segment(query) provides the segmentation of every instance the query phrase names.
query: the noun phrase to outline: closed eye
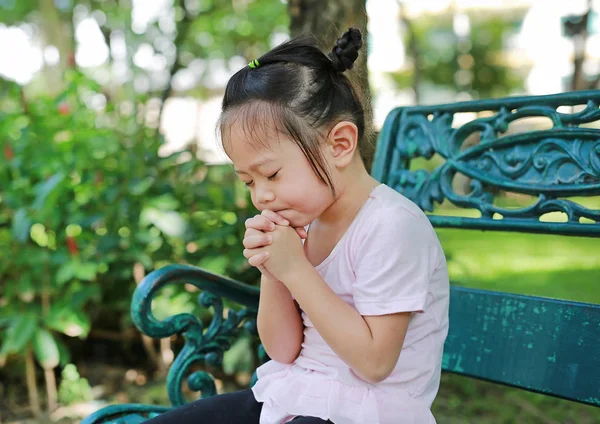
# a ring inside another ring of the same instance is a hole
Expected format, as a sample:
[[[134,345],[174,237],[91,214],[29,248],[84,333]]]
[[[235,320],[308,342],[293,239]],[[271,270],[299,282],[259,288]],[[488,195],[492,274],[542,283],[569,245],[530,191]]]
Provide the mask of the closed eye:
[[[267,177],[269,181],[270,179],[271,181],[275,179],[276,175],[277,176],[279,171],[276,172],[270,176]]]

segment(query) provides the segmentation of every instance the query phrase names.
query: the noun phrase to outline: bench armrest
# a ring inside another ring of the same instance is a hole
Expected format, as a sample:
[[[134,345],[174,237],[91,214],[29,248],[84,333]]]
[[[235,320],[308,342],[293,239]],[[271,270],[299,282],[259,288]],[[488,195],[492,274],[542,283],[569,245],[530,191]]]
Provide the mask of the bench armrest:
[[[161,414],[172,408],[151,405],[135,404],[126,404],[124,405],[111,405],[103,408],[84,418],[80,424],[137,424]]]
[[[187,403],[182,391],[182,385],[185,375],[187,385],[191,391],[201,391],[202,398],[217,394],[213,377],[207,371],[196,371],[189,374],[192,365],[199,364],[216,367],[221,365],[224,352],[228,350],[242,331],[248,331],[253,334],[257,334],[256,323],[259,295],[258,288],[225,277],[216,275],[200,268],[184,265],[168,265],[149,274],[143,279],[134,292],[130,309],[133,322],[142,333],[153,338],[163,338],[182,334],[186,342],[168,371],[167,380],[168,395],[173,408]],[[213,309],[212,319],[207,327],[198,317],[189,313],[176,314],[161,321],[152,314],[152,303],[155,296],[161,289],[170,284],[190,284],[200,289],[199,303],[204,307]],[[87,417],[82,423],[88,424],[109,423],[136,423],[148,417],[165,411],[170,408],[147,405],[110,405]],[[227,298],[242,306],[240,310],[229,309],[225,318],[222,298]],[[258,349],[261,362],[267,359],[263,349]]]
[[[173,405],[177,407],[186,403],[182,391],[183,379],[193,363],[203,363],[210,366],[220,366],[224,353],[232,344],[238,336],[242,327],[256,334],[256,317],[260,289],[231,279],[213,274],[200,268],[184,265],[169,265],[152,272],[145,277],[134,292],[131,304],[131,315],[134,323],[141,332],[153,338],[163,338],[175,335],[183,335],[185,339],[184,346],[170,367],[167,378],[168,395]],[[199,299],[200,304],[207,308],[212,307],[213,313],[212,320],[206,329],[199,318],[189,313],[183,313],[172,316],[160,321],[155,318],[151,310],[152,300],[159,290],[169,284],[190,284],[202,290]],[[188,387],[193,391],[202,391],[202,397],[214,395],[216,390],[213,378],[205,371],[196,371],[187,378]],[[224,318],[222,296],[244,306],[240,311],[229,310]]]

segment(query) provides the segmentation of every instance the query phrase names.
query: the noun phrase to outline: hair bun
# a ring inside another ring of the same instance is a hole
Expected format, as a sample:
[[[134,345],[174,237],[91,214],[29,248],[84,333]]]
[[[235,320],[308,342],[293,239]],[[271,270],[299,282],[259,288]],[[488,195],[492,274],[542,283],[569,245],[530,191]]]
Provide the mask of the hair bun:
[[[343,72],[349,69],[352,69],[358,56],[358,53],[363,44],[361,33],[359,29],[351,27],[348,31],[344,33],[341,37],[337,39],[336,43],[329,55],[329,56],[336,71]]]

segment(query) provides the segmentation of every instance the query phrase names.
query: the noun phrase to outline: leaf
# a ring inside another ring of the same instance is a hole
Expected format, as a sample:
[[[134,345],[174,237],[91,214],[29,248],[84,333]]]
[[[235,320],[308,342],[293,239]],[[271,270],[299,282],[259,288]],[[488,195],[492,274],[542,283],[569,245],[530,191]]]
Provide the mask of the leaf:
[[[96,298],[100,298],[101,294],[101,290],[99,286],[92,283],[80,283],[86,285],[78,288],[70,297],[70,303],[73,309],[78,309],[82,308],[89,299]]]
[[[175,237],[183,237],[187,229],[187,223],[183,217],[178,212],[172,211],[161,211],[157,209],[147,208],[142,211],[141,221],[153,224],[155,226],[168,236]]]
[[[64,285],[64,284],[72,279],[75,275],[75,270],[72,260],[63,264],[59,269],[56,274],[56,283],[60,286]]]
[[[74,265],[75,276],[80,279],[88,281],[95,279],[97,271],[97,264],[92,262],[87,262],[83,263],[75,262]]]
[[[162,210],[176,210],[180,206],[178,201],[172,194],[168,193],[151,199],[148,203],[148,206],[151,207]]]
[[[72,337],[86,337],[90,330],[90,321],[83,311],[74,309],[66,301],[53,304],[51,310],[44,323],[49,328]]]
[[[55,174],[42,183],[39,184],[33,189],[37,192],[36,197],[32,205],[33,208],[38,209],[42,207],[46,199],[58,185],[58,184],[64,180],[65,175],[61,172]]]
[[[21,352],[32,338],[35,332],[38,322],[37,318],[32,314],[23,314],[25,315],[20,315],[14,318],[12,324],[6,332],[6,336],[2,347],[0,350],[0,356]]]
[[[16,211],[13,217],[12,225],[12,229],[13,235],[17,241],[23,243],[27,241],[29,237],[30,228],[32,224],[30,219],[28,218],[26,208],[21,208]]]
[[[56,339],[59,355],[60,360],[59,361],[59,365],[62,367],[66,366],[67,364],[71,362],[71,355],[69,349],[60,339]]]
[[[130,183],[129,187],[129,191],[131,195],[137,196],[141,195],[148,191],[154,182],[155,179],[152,177],[147,177],[144,179],[140,180]]]
[[[58,346],[54,337],[51,333],[44,329],[41,328],[37,330],[33,339],[33,350],[36,358],[41,366],[46,370],[52,370],[59,364],[60,356]]]

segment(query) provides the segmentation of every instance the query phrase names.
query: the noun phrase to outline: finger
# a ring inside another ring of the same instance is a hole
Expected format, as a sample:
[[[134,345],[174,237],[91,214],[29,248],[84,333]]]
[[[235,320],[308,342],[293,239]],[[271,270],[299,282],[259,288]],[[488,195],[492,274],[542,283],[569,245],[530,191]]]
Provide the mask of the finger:
[[[275,224],[284,226],[289,225],[289,221],[287,220],[277,213],[273,211],[264,209],[261,213],[261,215],[265,217]]]
[[[300,237],[302,239],[306,239],[307,237],[307,233],[304,227],[296,227],[295,229],[297,233]]]
[[[258,254],[266,252],[265,251],[265,250],[261,248],[255,248],[249,249],[247,248],[243,250],[243,256],[248,259]]]
[[[253,266],[257,267],[263,264],[269,257],[269,253],[267,252],[263,252],[248,258],[248,263]]]
[[[257,235],[252,235],[244,238],[243,243],[244,247],[251,249],[267,246],[272,244],[273,240],[271,236],[263,233]]]
[[[265,234],[265,232],[251,228],[247,228],[244,234],[244,238],[251,236],[253,236]]]
[[[266,217],[259,215],[253,217],[246,220],[245,223],[246,228],[252,228],[257,230],[266,231],[273,231],[275,228],[275,224]]]

